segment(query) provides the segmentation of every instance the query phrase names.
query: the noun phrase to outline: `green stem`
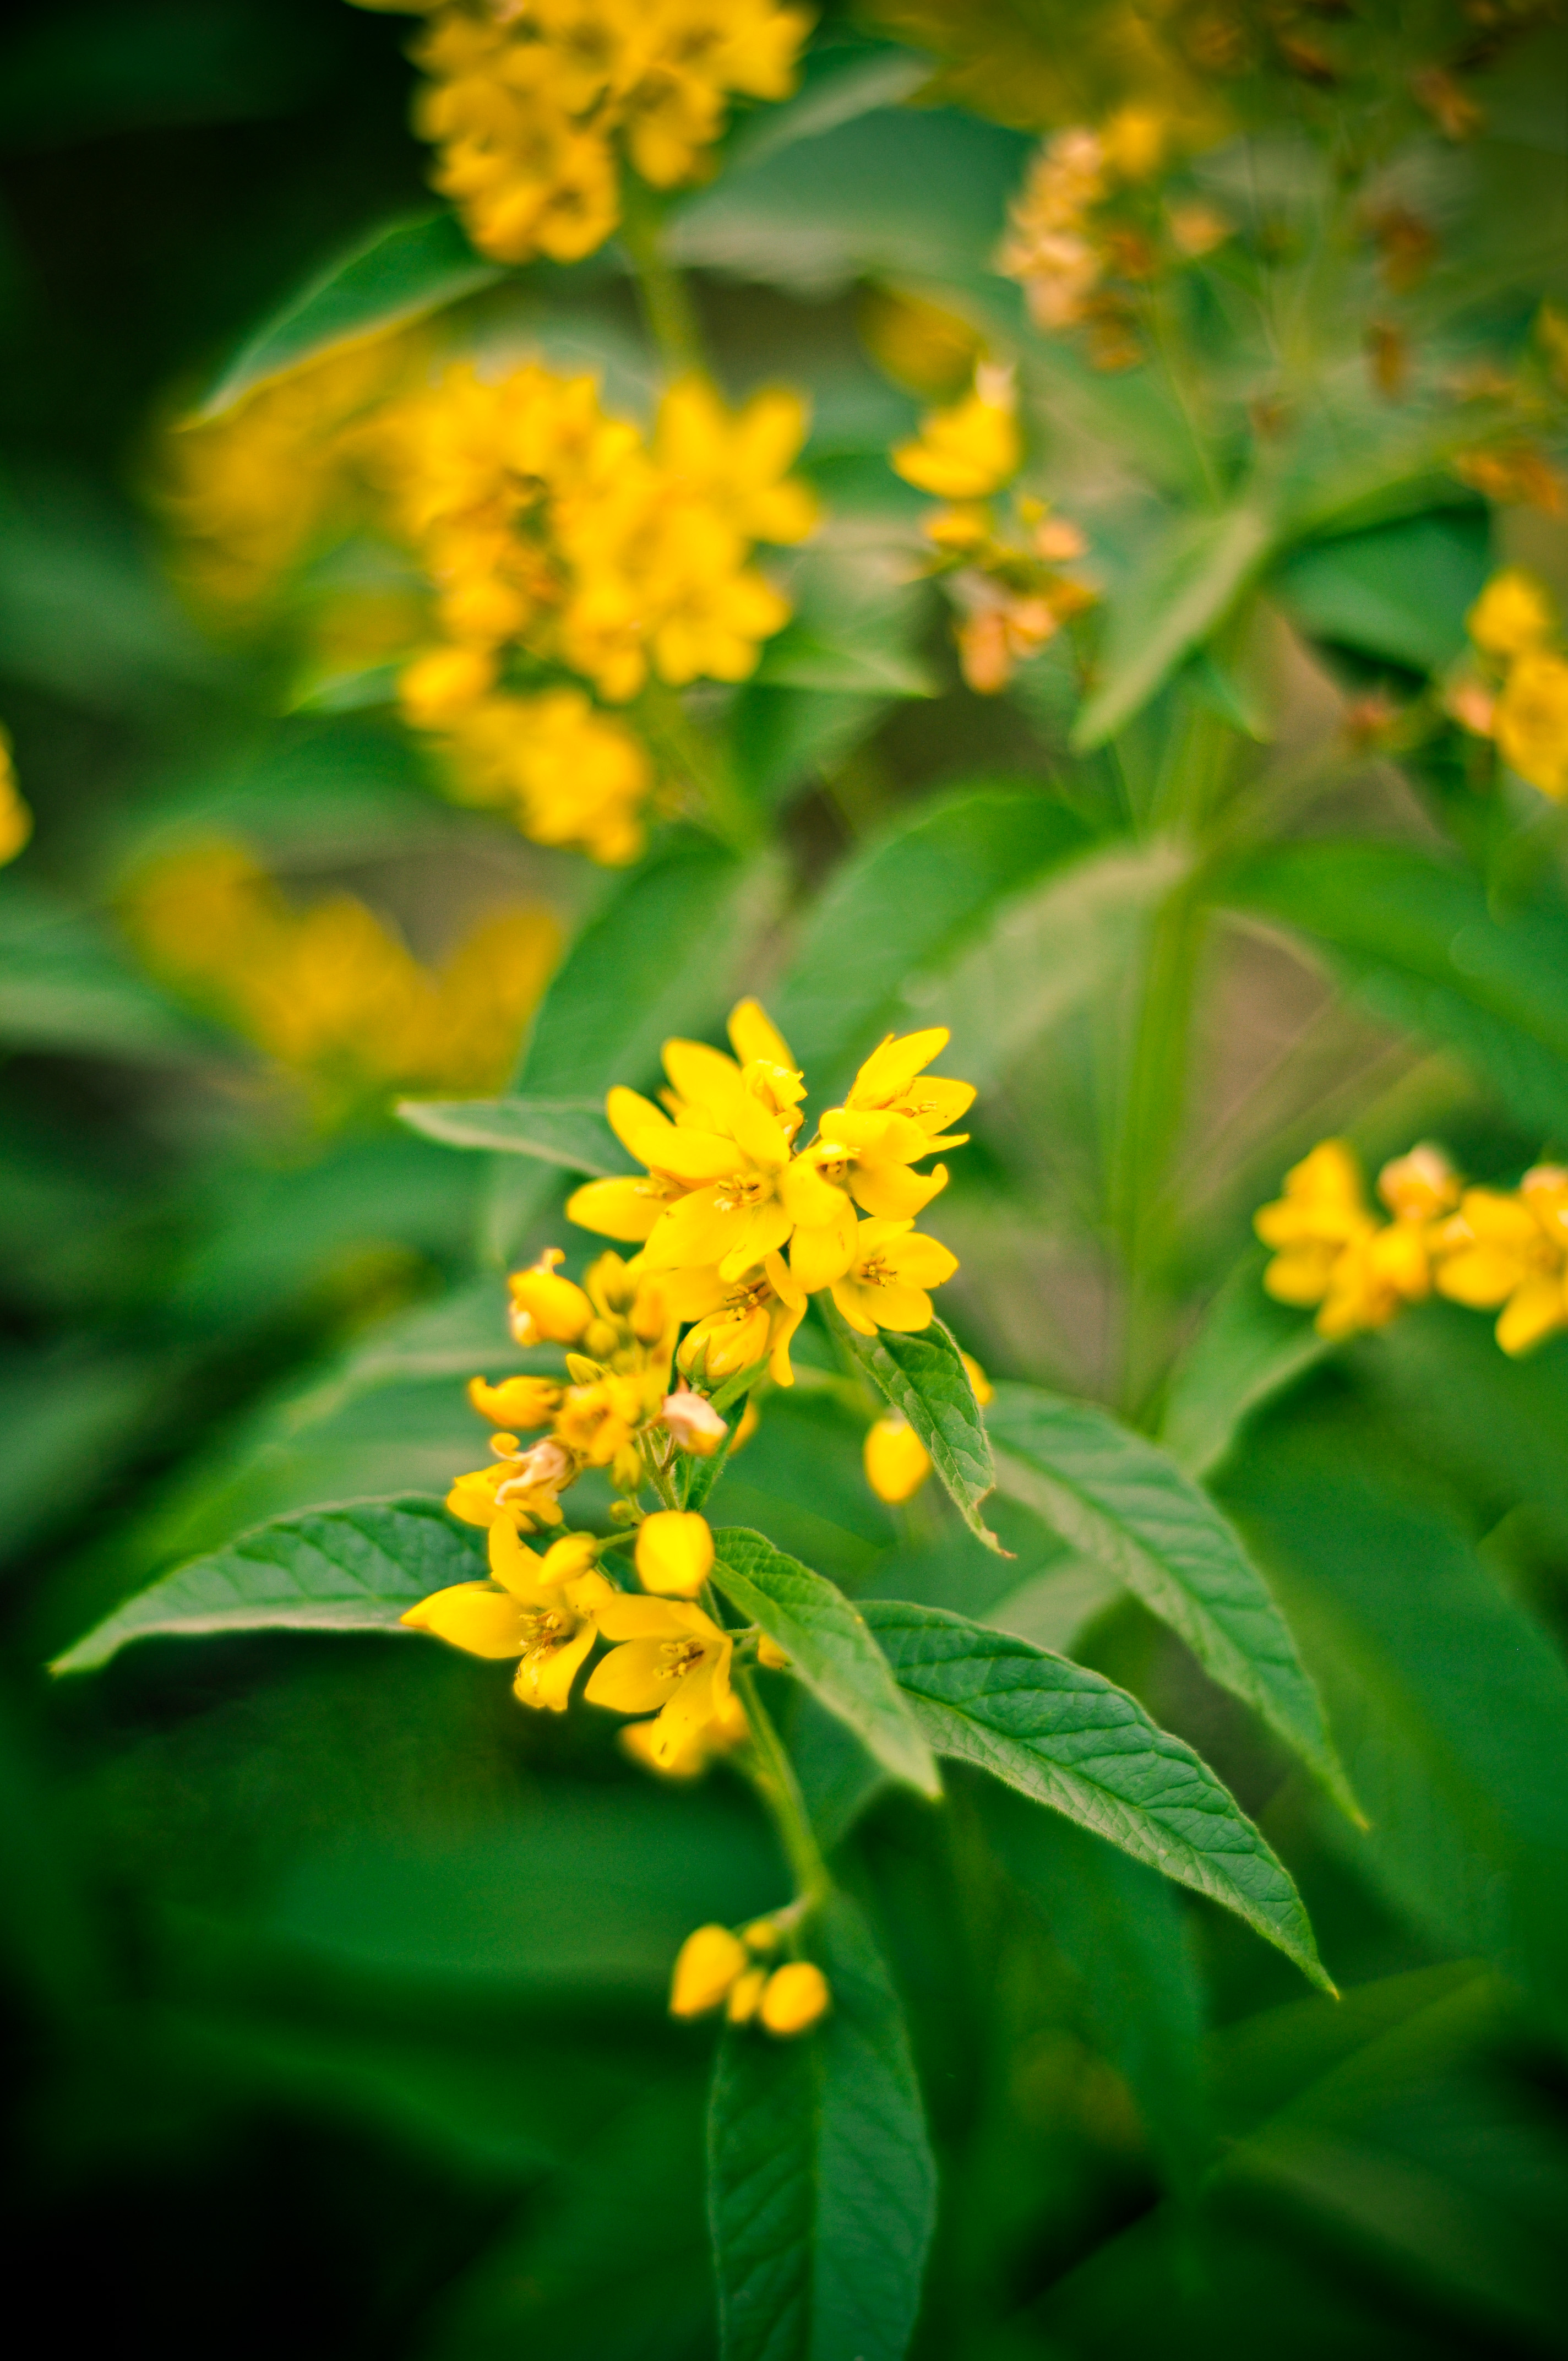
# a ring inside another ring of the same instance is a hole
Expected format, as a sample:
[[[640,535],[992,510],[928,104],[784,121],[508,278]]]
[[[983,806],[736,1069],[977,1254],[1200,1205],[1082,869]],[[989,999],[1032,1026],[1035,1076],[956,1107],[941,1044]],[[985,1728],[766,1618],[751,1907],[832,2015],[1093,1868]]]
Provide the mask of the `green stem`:
[[[671,377],[707,368],[702,326],[685,276],[669,261],[663,250],[662,208],[641,186],[627,186],[620,238],[632,265],[647,331]]]
[[[746,1712],[751,1737],[751,1778],[773,1819],[800,1897],[812,1906],[821,1904],[831,1891],[831,1879],[816,1840],[789,1757],[761,1697],[754,1670],[750,1666],[737,1667],[733,1678]]]

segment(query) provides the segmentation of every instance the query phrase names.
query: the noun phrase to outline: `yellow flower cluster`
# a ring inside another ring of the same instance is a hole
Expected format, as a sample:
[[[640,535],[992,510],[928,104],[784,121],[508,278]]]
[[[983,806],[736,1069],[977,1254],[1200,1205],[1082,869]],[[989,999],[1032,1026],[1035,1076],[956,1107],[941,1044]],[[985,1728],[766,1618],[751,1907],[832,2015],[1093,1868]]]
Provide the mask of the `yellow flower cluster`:
[[[990,500],[1014,479],[1024,462],[1013,372],[981,361],[971,390],[955,403],[927,414],[918,435],[894,448],[891,462],[901,478],[945,503],[927,516],[925,530],[939,554],[934,570],[946,576],[961,614],[957,634],[962,672],[969,686],[979,694],[996,694],[1005,686],[1017,662],[1038,652],[1068,619],[1094,602],[1095,592],[1056,570],[1060,564],[1082,556],[1087,545],[1077,526],[1049,514],[1039,500],[1014,500],[1014,522],[1023,538],[1009,540],[999,527]]]
[[[755,669],[762,642],[788,619],[789,604],[751,562],[756,542],[795,543],[814,530],[817,508],[809,490],[788,475],[806,434],[805,405],[793,393],[765,390],[731,413],[707,380],[688,376],[665,393],[652,438],[601,409],[596,380],[528,365],[494,382],[457,366],[378,422],[373,451],[402,529],[433,588],[440,641],[408,664],[400,684],[406,718],[445,741],[460,794],[509,807],[528,833],[546,842],[580,844],[602,860],[625,861],[638,852],[652,770],[638,739],[574,687],[512,696],[497,687],[504,657],[575,675],[612,706],[636,697],[652,676],[677,687],[703,677],[737,682]]]
[[[642,1247],[636,1262],[680,1321],[693,1323],[677,1351],[677,1366],[690,1380],[714,1388],[765,1359],[776,1382],[793,1382],[788,1346],[812,1293],[828,1290],[841,1316],[861,1334],[925,1329],[933,1316],[929,1292],[958,1268],[947,1247],[914,1230],[914,1216],[947,1184],[947,1169],[915,1170],[931,1153],[963,1143],[947,1129],[973,1102],[971,1086],[925,1073],[949,1037],[942,1027],[886,1040],[860,1069],[843,1106],[825,1112],[809,1143],[800,1146],[806,1085],[784,1042],[755,1002],[743,1001],[729,1017],[733,1058],[695,1041],[665,1043],[663,1108],[623,1087],[610,1091],[607,1114],[622,1144],[648,1169],[646,1179],[592,1180],[574,1193],[566,1211],[579,1224]]]
[[[1498,1311],[1497,1343],[1510,1356],[1523,1354],[1568,1323],[1568,1169],[1542,1165],[1530,1170],[1513,1192],[1464,1186],[1437,1149],[1423,1146],[1383,1167],[1377,1192],[1394,1218],[1382,1222],[1365,1202],[1358,1165],[1343,1142],[1324,1141],[1287,1176],[1283,1199],[1260,1210],[1255,1224],[1262,1240],[1276,1250],[1264,1283],[1277,1301],[1317,1307],[1320,1333],[1336,1339],[1386,1324],[1404,1305],[1437,1293],[1471,1308]]]
[[[723,2006],[729,2024],[757,2024],[777,2037],[794,2037],[806,2031],[827,2013],[832,2000],[827,1980],[814,1962],[798,1959],[770,1969],[766,1962],[785,1931],[791,1915],[787,1912],[751,1923],[738,1933],[718,1924],[704,1925],[688,1937],[678,1956],[672,1981],[670,2010],[674,2016],[687,2020]]]
[[[1520,569],[1507,569],[1491,579],[1467,617],[1469,634],[1479,657],[1479,666],[1450,682],[1446,700],[1450,710],[1473,734],[1493,738],[1505,762],[1519,776],[1556,801],[1568,797],[1568,661],[1563,653],[1553,606],[1543,586]]]
[[[413,53],[428,79],[416,102],[415,128],[439,148],[433,184],[457,204],[474,246],[499,261],[521,264],[538,253],[568,263],[595,251],[616,228],[622,211],[618,161],[622,155],[642,180],[663,190],[698,176],[725,126],[731,95],[778,101],[791,93],[811,14],[771,0],[425,0],[430,21]]]
[[[8,733],[0,728],[0,866],[4,866],[22,851],[29,840],[32,830],[32,816],[18,789]]]
[[[422,966],[362,902],[340,894],[297,911],[245,847],[217,842],[159,861],[135,884],[123,908],[124,923],[148,967],[185,995],[215,1012],[309,1086],[318,1118],[329,1122],[384,1103],[396,1090],[479,1092],[499,1088],[511,1066],[523,1025],[538,1001],[559,956],[559,930],[549,912],[530,906],[508,911],[482,923],[434,973]]]

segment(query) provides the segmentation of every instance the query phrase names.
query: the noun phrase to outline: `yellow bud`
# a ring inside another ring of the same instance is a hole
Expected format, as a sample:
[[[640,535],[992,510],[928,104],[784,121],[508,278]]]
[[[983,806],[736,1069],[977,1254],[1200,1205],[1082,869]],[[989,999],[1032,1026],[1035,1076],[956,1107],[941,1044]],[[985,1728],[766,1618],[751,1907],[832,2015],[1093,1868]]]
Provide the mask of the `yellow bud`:
[[[993,1399],[994,1389],[982,1367],[973,1356],[960,1350],[959,1356],[969,1378],[978,1403],[983,1407]]]
[[[471,1379],[468,1389],[469,1400],[476,1410],[501,1426],[511,1429],[528,1429],[546,1423],[559,1405],[562,1389],[552,1380],[533,1376],[515,1376],[492,1386],[479,1377]]]
[[[878,1498],[891,1504],[899,1504],[913,1497],[931,1472],[931,1460],[903,1414],[894,1411],[879,1419],[868,1431],[864,1440],[863,1457],[867,1479]]]
[[[749,2023],[756,2014],[768,1981],[768,1971],[761,1967],[752,1967],[744,1971],[730,1987],[726,2011],[728,2021],[733,2024]]]
[[[639,1530],[635,1554],[637,1572],[645,1590],[663,1596],[695,1598],[700,1592],[713,1565],[713,1537],[706,1520],[699,1513],[661,1510],[645,1519]]]
[[[1509,568],[1493,577],[1469,611],[1466,623],[1473,642],[1489,653],[1510,658],[1542,643],[1552,636],[1554,620],[1551,600],[1544,588],[1523,570]]]
[[[776,1949],[779,1939],[779,1927],[775,1918],[764,1916],[749,1924],[741,1930],[742,1939],[748,1949],[756,1954],[764,1954]]]
[[[671,2015],[683,2018],[696,2017],[716,2007],[725,1999],[736,1979],[751,1965],[739,1938],[723,1927],[713,1923],[695,1930],[684,1942],[674,1970],[669,2006]]]
[[[759,1638],[757,1648],[758,1664],[768,1669],[782,1671],[789,1669],[791,1661],[787,1653],[765,1633]]]
[[[582,1290],[556,1274],[554,1267],[565,1258],[562,1250],[554,1247],[546,1249],[533,1267],[510,1276],[509,1287],[513,1301],[512,1328],[516,1340],[523,1345],[544,1341],[565,1344],[576,1344],[595,1316],[594,1307]]]
[[[795,1960],[778,1969],[769,1977],[761,2000],[760,2014],[762,2024],[772,2033],[784,2038],[803,2033],[818,2021],[830,2006],[830,1992],[826,1979],[814,1962]]]

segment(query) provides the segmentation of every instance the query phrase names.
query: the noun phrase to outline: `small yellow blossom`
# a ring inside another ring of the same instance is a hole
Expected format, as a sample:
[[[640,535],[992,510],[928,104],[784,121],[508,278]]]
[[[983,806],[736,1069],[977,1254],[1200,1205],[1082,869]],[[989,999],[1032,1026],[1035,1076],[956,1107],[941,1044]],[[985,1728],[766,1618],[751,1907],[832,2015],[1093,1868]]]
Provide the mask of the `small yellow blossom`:
[[[1258,1236],[1276,1251],[1264,1274],[1264,1287],[1280,1302],[1318,1309],[1319,1332],[1335,1339],[1387,1324],[1406,1303],[1423,1300],[1431,1289],[1432,1220],[1454,1202],[1457,1184],[1438,1151],[1422,1148],[1384,1168],[1378,1190],[1397,1218],[1381,1224],[1365,1199],[1359,1165],[1345,1143],[1332,1140],[1321,1143],[1287,1175],[1284,1198],[1261,1209],[1254,1220]]]
[[[891,1505],[899,1505],[914,1496],[931,1473],[932,1463],[922,1443],[901,1411],[894,1410],[876,1421],[867,1432],[862,1448],[866,1477],[874,1495]]]
[[[720,1718],[729,1704],[732,1640],[697,1607],[684,1600],[615,1594],[598,1609],[598,1627],[614,1646],[594,1671],[585,1694],[590,1701],[629,1715],[657,1714],[648,1738],[652,1760],[662,1763],[681,1751],[695,1734]]]
[[[32,815],[18,791],[8,734],[0,728],[0,867],[14,859],[27,844],[32,832]]]
[[[779,1967],[770,1975],[761,1999],[759,2015],[763,2027],[778,2037],[794,2037],[806,2031],[827,2013],[832,1997],[826,1978],[813,1961],[796,1960]]]
[[[685,1375],[716,1386],[765,1360],[775,1382],[787,1387],[795,1383],[788,1346],[805,1314],[806,1297],[775,1252],[766,1257],[762,1267],[727,1287],[713,1274],[715,1301],[695,1322],[677,1351],[677,1363]]]
[[[958,1268],[957,1258],[938,1241],[914,1231],[912,1221],[870,1220],[858,1225],[855,1257],[848,1271],[831,1286],[834,1303],[850,1326],[871,1336],[880,1328],[915,1333],[928,1326],[934,1315],[928,1290],[943,1283]]]
[[[456,1585],[435,1593],[408,1610],[400,1620],[405,1626],[427,1631],[468,1653],[493,1658],[519,1657],[514,1690],[522,1703],[559,1713],[565,1710],[576,1675],[593,1648],[598,1611],[617,1596],[604,1576],[588,1567],[581,1536],[556,1544],[543,1561],[523,1546],[510,1522],[499,1519],[489,1525],[488,1551],[492,1579]]]
[[[713,1536],[705,1518],[695,1512],[663,1510],[649,1515],[639,1527],[635,1549],[636,1570],[645,1591],[662,1596],[696,1598],[707,1581],[714,1561]]]
[[[1016,401],[1011,371],[982,363],[977,369],[974,388],[957,403],[927,415],[918,436],[897,446],[891,455],[895,472],[917,488],[946,500],[969,500],[989,497],[1011,480],[1022,465],[1023,452],[1016,416]]]
[[[631,1762],[663,1780],[684,1784],[704,1775],[714,1761],[743,1745],[750,1733],[743,1707],[732,1692],[726,1706],[715,1719],[692,1734],[682,1748],[654,1756],[653,1741],[657,1724],[646,1721],[627,1722],[617,1733],[618,1747]]]
[[[595,1306],[582,1289],[559,1275],[557,1268],[565,1258],[562,1249],[551,1246],[527,1269],[511,1274],[507,1283],[511,1300],[510,1323],[515,1342],[524,1346],[544,1342],[576,1344],[595,1316]]]
[[[1509,568],[1493,577],[1470,609],[1466,620],[1469,634],[1475,644],[1492,655],[1509,659],[1541,645],[1553,635],[1554,617],[1551,599],[1543,586],[1523,570]]]
[[[1568,797],[1568,660],[1545,649],[1530,649],[1515,658],[1495,708],[1494,735],[1502,756],[1519,776],[1556,801]]]
[[[1497,1344],[1511,1356],[1520,1356],[1568,1323],[1568,1170],[1542,1165],[1524,1174],[1517,1195],[1480,1188],[1465,1191],[1457,1213],[1438,1234],[1437,1290],[1453,1301],[1479,1310],[1502,1307],[1496,1329]]]
[[[738,2025],[750,2023],[757,2014],[768,1980],[768,1972],[763,1967],[751,1966],[738,1977],[729,1989],[726,2004],[726,2021]]]
[[[746,1972],[751,1962],[743,1943],[729,1928],[709,1924],[695,1930],[684,1942],[674,1968],[669,2006],[672,2015],[685,2019],[700,2015],[722,2004],[738,1978]]]

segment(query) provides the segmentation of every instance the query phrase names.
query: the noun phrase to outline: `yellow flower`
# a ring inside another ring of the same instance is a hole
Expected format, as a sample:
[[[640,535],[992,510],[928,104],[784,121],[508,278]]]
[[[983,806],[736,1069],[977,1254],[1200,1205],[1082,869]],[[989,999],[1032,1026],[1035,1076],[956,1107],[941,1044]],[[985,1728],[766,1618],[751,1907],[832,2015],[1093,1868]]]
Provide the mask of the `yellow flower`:
[[[1277,1250],[1264,1275],[1265,1289],[1280,1302],[1305,1307],[1322,1303],[1337,1260],[1347,1246],[1369,1235],[1376,1224],[1365,1200],[1360,1169],[1351,1150],[1340,1140],[1322,1142],[1286,1175],[1284,1198],[1259,1210],[1254,1225],[1262,1242]]]
[[[1543,586],[1521,569],[1509,568],[1493,577],[1469,611],[1466,620],[1469,634],[1475,644],[1492,655],[1511,658],[1541,645],[1552,635],[1554,618],[1551,599]]]
[[[974,388],[956,404],[927,414],[918,436],[895,447],[891,456],[894,471],[916,487],[948,501],[986,498],[1016,475],[1023,457],[1011,372],[982,364],[977,368]]]
[[[867,1432],[863,1446],[863,1461],[867,1479],[874,1494],[883,1501],[895,1506],[913,1497],[931,1473],[932,1461],[903,1413],[894,1409],[877,1420]]]
[[[712,1280],[713,1305],[700,1313],[679,1347],[675,1359],[684,1374],[715,1386],[766,1359],[774,1382],[786,1387],[795,1383],[788,1346],[806,1312],[806,1294],[775,1252],[765,1257],[762,1266],[727,1288],[715,1272],[707,1276]]]
[[[847,1191],[862,1210],[874,1215],[891,1218],[916,1216],[947,1183],[947,1167],[938,1165],[930,1174],[915,1173],[909,1167],[933,1151],[933,1138],[913,1117],[890,1113],[842,1108],[828,1111],[822,1118],[819,1142],[810,1153],[818,1171],[828,1183]]]
[[[927,1290],[944,1282],[958,1268],[957,1258],[936,1240],[914,1232],[912,1221],[872,1219],[858,1225],[854,1259],[845,1275],[832,1284],[833,1301],[852,1328],[870,1336],[880,1328],[915,1333],[928,1326],[935,1313]]]
[[[826,1978],[813,1962],[802,1960],[781,1965],[769,1978],[761,1997],[759,2014],[762,2024],[770,2033],[781,2037],[794,2037],[811,2028],[829,2009],[831,1997]]]
[[[1546,650],[1530,649],[1515,658],[1495,709],[1494,735],[1505,760],[1519,775],[1555,800],[1568,796],[1568,661]]]
[[[729,412],[707,379],[693,373],[676,381],[663,397],[655,432],[654,456],[674,482],[696,489],[749,539],[792,544],[806,538],[818,523],[818,504],[809,487],[788,476],[806,438],[809,412],[800,395],[781,388],[763,389],[733,413]]]
[[[598,1609],[599,1630],[615,1644],[593,1673],[585,1693],[589,1701],[629,1715],[658,1714],[648,1741],[652,1760],[661,1763],[682,1752],[694,1735],[719,1719],[729,1703],[732,1640],[697,1607],[683,1600],[615,1594]]]
[[[455,657],[475,670],[495,660],[473,650],[451,648],[421,657],[401,677],[400,687],[405,715],[419,726],[443,729],[455,793],[462,800],[500,808],[535,842],[583,850],[603,863],[619,866],[638,858],[645,843],[643,811],[653,783],[647,750],[623,723],[597,711],[580,690],[562,686],[528,698],[489,695],[435,710],[428,684],[438,662]]]
[[[533,1266],[510,1275],[507,1283],[512,1301],[510,1323],[515,1342],[523,1346],[543,1342],[576,1344],[594,1316],[595,1306],[583,1290],[558,1275],[556,1267],[565,1258],[561,1248],[546,1248]]]
[[[469,1381],[468,1398],[476,1411],[499,1427],[513,1430],[525,1430],[548,1423],[560,1405],[562,1389],[556,1381],[532,1376],[512,1376],[493,1386],[478,1376]]]
[[[636,1570],[645,1590],[662,1596],[695,1598],[706,1584],[715,1558],[712,1532],[705,1518],[698,1513],[662,1510],[645,1518],[638,1530],[635,1550]]]
[[[656,1760],[651,1745],[656,1724],[639,1720],[624,1725],[616,1735],[619,1748],[631,1762],[663,1780],[685,1783],[703,1775],[714,1761],[742,1744],[749,1736],[749,1726],[740,1700],[731,1693],[729,1702],[718,1719],[692,1735],[685,1746]]]
[[[749,1969],[749,1954],[739,1938],[726,1927],[711,1924],[695,1930],[684,1942],[673,1971],[670,2014],[685,2019],[699,2015],[721,2005],[737,1980]]]
[[[594,1645],[598,1612],[618,1596],[602,1575],[584,1567],[594,1545],[583,1536],[557,1543],[543,1561],[523,1546],[510,1523],[499,1519],[489,1525],[488,1551],[492,1580],[459,1584],[435,1593],[408,1610],[400,1620],[407,1627],[429,1631],[460,1649],[488,1658],[520,1658],[513,1690],[523,1704],[565,1713],[575,1676]]]
[[[462,1521],[482,1528],[492,1528],[498,1522],[510,1522],[519,1530],[531,1530],[534,1523],[553,1525],[563,1521],[557,1496],[576,1480],[580,1466],[574,1455],[553,1433],[526,1452],[518,1452],[515,1436],[502,1432],[491,1439],[499,1465],[458,1476],[446,1497],[446,1508]]]
[[[32,831],[32,816],[18,792],[8,734],[0,728],[0,866],[16,857],[27,842]]]
[[[962,1138],[943,1136],[950,1124],[959,1120],[976,1097],[970,1085],[924,1072],[947,1046],[950,1035],[945,1027],[936,1027],[903,1037],[889,1036],[859,1070],[846,1102],[847,1110],[883,1112],[905,1116],[921,1126],[932,1152],[963,1144]]]
[[[1458,1213],[1439,1231],[1435,1283],[1440,1293],[1474,1309],[1502,1308],[1496,1330],[1497,1343],[1508,1355],[1520,1355],[1568,1323],[1568,1170],[1538,1166],[1524,1175],[1517,1196],[1478,1188],[1464,1191]]]

